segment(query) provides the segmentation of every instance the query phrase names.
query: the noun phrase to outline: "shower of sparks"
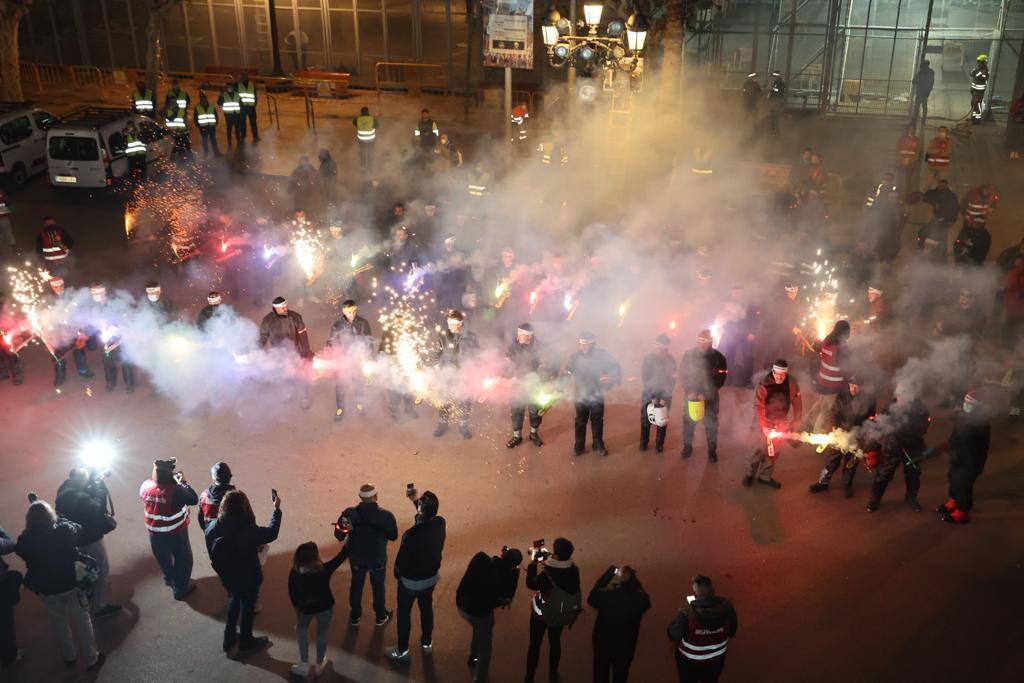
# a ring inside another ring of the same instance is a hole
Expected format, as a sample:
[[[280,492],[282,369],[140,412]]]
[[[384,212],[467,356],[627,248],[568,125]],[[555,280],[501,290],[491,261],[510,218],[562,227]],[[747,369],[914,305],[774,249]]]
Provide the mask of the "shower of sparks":
[[[295,228],[290,239],[297,262],[304,273],[308,284],[312,283],[322,272],[324,263],[324,247],[321,235],[313,230],[309,223],[304,221],[294,221]]]
[[[625,319],[631,305],[629,300],[626,300],[618,306],[617,312],[618,318],[618,327],[623,327]]]
[[[820,340],[827,336],[836,321],[844,317],[838,310],[837,302],[839,283],[836,277],[836,265],[831,263],[828,259],[801,264],[805,272],[815,280],[806,287],[808,293],[806,298],[807,308],[800,327],[810,330],[816,340]],[[816,253],[819,258],[822,252],[819,248]]]
[[[529,296],[529,305],[530,303],[529,314],[532,316],[540,299],[540,294],[539,289],[534,289]]]
[[[44,300],[44,294],[49,288],[47,283],[51,278],[50,272],[42,268],[33,268],[29,262],[25,262],[23,269],[8,265],[8,277],[10,284],[10,295],[20,311],[28,322],[32,335],[42,343],[50,354],[55,356],[53,349],[43,332],[41,316],[45,307]],[[20,348],[24,347],[28,340]]]

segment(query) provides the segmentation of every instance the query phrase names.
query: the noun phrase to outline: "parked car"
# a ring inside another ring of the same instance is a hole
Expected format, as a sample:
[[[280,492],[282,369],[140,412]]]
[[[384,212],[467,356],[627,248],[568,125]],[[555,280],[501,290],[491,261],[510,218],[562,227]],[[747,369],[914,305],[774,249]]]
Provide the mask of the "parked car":
[[[42,173],[46,168],[46,130],[57,120],[52,114],[35,106],[30,102],[0,102],[0,178],[13,189],[22,189],[32,175]]]

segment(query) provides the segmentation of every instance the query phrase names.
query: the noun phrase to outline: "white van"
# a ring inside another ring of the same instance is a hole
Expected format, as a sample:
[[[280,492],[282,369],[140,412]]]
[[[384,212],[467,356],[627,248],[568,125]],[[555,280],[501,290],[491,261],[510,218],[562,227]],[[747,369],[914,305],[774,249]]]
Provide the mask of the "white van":
[[[147,146],[147,165],[163,163],[170,159],[174,146],[173,137],[169,131],[148,117],[136,114],[129,109],[106,107],[80,107],[60,117],[47,132],[47,158],[50,183],[54,187],[73,187],[96,188],[111,187],[128,173],[128,161],[125,152],[126,143],[123,131],[129,121],[134,121],[141,141]]]
[[[31,102],[0,102],[0,177],[15,189],[20,189],[24,187],[30,176],[43,172],[46,168],[46,131],[57,119],[48,112],[33,106]]]

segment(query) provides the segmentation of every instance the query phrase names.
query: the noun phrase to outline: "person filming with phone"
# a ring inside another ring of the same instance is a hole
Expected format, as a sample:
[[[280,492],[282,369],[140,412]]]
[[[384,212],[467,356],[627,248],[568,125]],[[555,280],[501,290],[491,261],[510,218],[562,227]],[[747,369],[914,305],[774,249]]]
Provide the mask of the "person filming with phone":
[[[582,611],[581,585],[579,571],[572,561],[574,546],[568,539],[558,538],[554,541],[552,554],[545,546],[543,539],[535,541],[530,551],[531,561],[527,568],[526,587],[536,592],[531,601],[530,635],[525,681],[533,683],[540,656],[540,649],[546,633],[549,640],[549,679],[555,682],[559,677],[558,671],[561,655],[561,635],[564,627],[573,625]]]
[[[335,525],[334,535],[339,540],[347,540],[352,575],[349,596],[351,626],[358,626],[361,617],[363,591],[367,574],[370,579],[376,627],[383,627],[393,615],[386,607],[385,597],[387,553],[387,543],[398,538],[397,523],[392,512],[378,505],[378,489],[368,482],[359,489],[359,504],[345,509]]]
[[[718,680],[724,668],[726,650],[729,639],[737,633],[737,619],[735,610],[729,600],[715,595],[711,579],[707,576],[697,575],[692,580],[693,595],[687,596],[680,606],[678,615],[667,629],[668,638],[676,644],[675,656],[680,683],[712,683]]]
[[[593,632],[594,666],[594,683],[626,683],[638,640],[642,617],[651,607],[650,597],[641,584],[634,569],[629,566],[616,567],[611,565],[598,579],[588,596],[586,603],[598,611]]]

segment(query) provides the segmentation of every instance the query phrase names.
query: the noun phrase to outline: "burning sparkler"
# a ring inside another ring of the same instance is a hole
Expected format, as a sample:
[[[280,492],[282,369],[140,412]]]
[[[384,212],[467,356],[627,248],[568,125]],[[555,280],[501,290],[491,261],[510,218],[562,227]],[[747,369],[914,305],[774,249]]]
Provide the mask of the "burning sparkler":
[[[530,303],[529,314],[532,316],[540,299],[539,289],[534,289],[529,296],[529,305]]]
[[[792,432],[773,430],[769,431],[769,440],[780,439],[794,440],[814,445],[819,454],[827,448],[831,447],[841,451],[851,453],[858,458],[863,458],[867,455],[857,444],[854,435],[850,432],[839,429],[834,429],[830,433]]]
[[[620,304],[617,310],[618,319],[618,326],[622,327],[631,304],[628,299]]]
[[[505,303],[510,294],[510,288],[506,280],[502,279],[497,285],[494,290],[495,308],[500,309]]]
[[[322,271],[324,258],[324,250],[321,236],[316,232],[312,230],[309,224],[304,222],[296,222],[296,230],[292,233],[291,242],[296,259],[307,278],[307,284],[311,284]]]
[[[566,321],[570,321],[573,317],[578,307],[578,300],[576,300],[572,292],[567,292],[563,298],[563,306],[567,312]]]

